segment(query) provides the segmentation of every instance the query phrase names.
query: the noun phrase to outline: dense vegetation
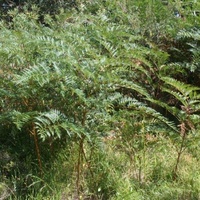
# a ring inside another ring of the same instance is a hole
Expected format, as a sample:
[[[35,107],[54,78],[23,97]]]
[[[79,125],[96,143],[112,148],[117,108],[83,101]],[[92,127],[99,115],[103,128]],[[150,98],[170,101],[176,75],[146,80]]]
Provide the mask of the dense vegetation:
[[[200,63],[200,3],[192,0],[179,1],[143,0],[119,0],[51,1],[47,0],[41,1],[2,1],[0,29],[0,163],[0,199],[50,199],[117,200],[168,199],[191,200],[200,199]]]

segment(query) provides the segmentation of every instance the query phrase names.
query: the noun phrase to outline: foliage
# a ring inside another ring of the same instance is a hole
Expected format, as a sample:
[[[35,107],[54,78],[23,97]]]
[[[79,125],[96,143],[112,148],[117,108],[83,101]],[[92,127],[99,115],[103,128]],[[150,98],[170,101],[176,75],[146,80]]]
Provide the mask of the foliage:
[[[199,141],[200,100],[199,69],[199,30],[195,23],[200,19],[197,13],[199,4],[186,1],[145,1],[87,1],[76,1],[75,9],[65,9],[64,1],[55,1],[45,10],[48,1],[41,1],[38,7],[26,5],[21,11],[17,8],[9,11],[6,15],[6,19],[0,22],[0,62],[0,100],[0,156],[1,190],[12,198],[54,199],[167,199],[171,198],[182,199],[199,199],[199,174],[195,171],[199,166],[198,153]],[[59,9],[53,10],[57,4]]]

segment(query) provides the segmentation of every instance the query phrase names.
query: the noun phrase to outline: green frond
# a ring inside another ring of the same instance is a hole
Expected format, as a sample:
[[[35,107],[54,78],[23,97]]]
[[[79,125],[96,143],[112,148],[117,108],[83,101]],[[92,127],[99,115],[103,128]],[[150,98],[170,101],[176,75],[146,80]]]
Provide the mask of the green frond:
[[[200,29],[194,28],[196,29],[193,29],[189,31],[184,29],[185,30],[178,31],[180,32],[176,35],[180,38],[191,38],[195,40],[200,40]]]
[[[189,47],[188,52],[190,55],[191,59],[188,61],[182,63],[182,66],[190,70],[190,72],[197,73],[199,73],[200,67],[199,69],[200,53],[199,43],[200,39],[200,29],[198,28],[192,28],[189,30],[184,29],[180,31],[179,32],[177,37],[181,40],[182,39],[186,40],[187,44]],[[198,74],[195,75],[198,77]]]
[[[52,137],[55,139],[59,139],[63,136],[67,136],[71,137],[76,135],[81,138],[83,135],[89,138],[89,136],[87,132],[85,131],[83,127],[79,126],[71,121],[63,114],[60,111],[56,110],[50,110],[49,112],[41,113],[39,116],[35,117],[35,119],[34,124],[35,122],[37,132],[40,138],[44,141],[49,138]]]
[[[180,100],[178,101],[184,105],[184,106],[188,105],[188,98],[189,97],[185,96],[179,92],[173,91],[172,89],[164,88],[163,86],[162,91],[165,92],[166,92],[172,95],[177,99],[175,100]]]
[[[23,113],[15,110],[11,113],[10,114],[10,118],[12,119],[10,119],[14,125],[15,125],[18,130],[22,130],[23,127],[24,129],[24,126],[29,124],[37,113],[38,112],[27,112]]]
[[[186,75],[187,74],[184,68],[183,69],[183,64],[178,62],[176,63],[170,63],[166,65],[165,63],[165,65],[161,65],[160,68],[160,72],[161,76],[166,77],[164,76],[169,76],[169,74],[171,75],[182,74]]]
[[[47,85],[50,81],[50,77],[49,74],[50,70],[48,66],[46,66],[43,64],[42,64],[38,66],[34,66],[30,68],[24,70],[23,74],[21,75],[17,75],[15,76],[15,80],[16,84],[20,84],[29,83],[30,81],[34,81],[38,82],[40,86],[42,86],[47,83]]]
[[[154,109],[149,107],[143,103],[136,100],[137,99],[129,98],[122,98],[119,102],[120,105],[124,105],[128,109],[134,110],[128,112],[133,113],[137,112],[145,117],[150,117],[151,119],[153,118],[158,120],[164,124],[172,130],[176,132],[178,132],[178,130],[174,123],[170,121],[160,113],[155,110]]]
[[[12,115],[13,121],[13,123],[16,125],[17,129],[21,130],[21,129],[24,125],[26,123],[30,120],[30,116],[25,113],[26,114],[23,114],[19,112],[15,111],[14,113],[13,111],[13,117]]]
[[[166,103],[158,100],[155,100],[151,98],[147,98],[148,101],[160,106],[163,108],[164,108],[169,112],[176,118],[180,121],[184,120],[186,118],[186,114],[180,110],[176,107],[172,106],[170,106]]]
[[[164,124],[168,126],[166,127],[168,127],[175,132],[178,133],[179,131],[175,125],[174,122],[170,121],[160,113],[151,108],[145,106],[141,106],[140,105],[139,110],[143,111],[144,110],[147,114],[148,115],[158,120]]]
[[[115,57],[117,54],[117,49],[114,48],[110,43],[105,41],[101,41],[101,45],[103,45],[103,46],[109,53],[112,57]]]
[[[69,137],[70,135],[71,137],[72,133],[68,128],[68,125],[67,120],[64,115],[57,110],[52,110],[50,111],[45,113],[41,113],[39,116],[35,117],[35,123],[37,132],[41,139],[44,141],[48,138],[52,137],[57,138],[61,138],[62,135],[65,130]]]
[[[200,90],[200,88],[198,87],[197,87],[187,84],[184,83],[174,79],[170,77],[161,77],[161,81],[162,80],[169,85],[173,86],[174,88],[175,89],[182,93],[182,96],[183,94],[186,98],[187,96],[191,98],[190,95],[193,94],[194,91],[196,91]]]
[[[191,116],[189,117],[191,121],[192,121],[194,125],[199,126],[200,119],[200,115],[196,114],[191,114],[193,115],[189,115]]]
[[[148,91],[143,87],[138,84],[134,83],[130,81],[124,80],[118,80],[116,83],[116,88],[125,88],[138,92],[138,94],[145,96],[143,97],[148,97],[149,95]]]

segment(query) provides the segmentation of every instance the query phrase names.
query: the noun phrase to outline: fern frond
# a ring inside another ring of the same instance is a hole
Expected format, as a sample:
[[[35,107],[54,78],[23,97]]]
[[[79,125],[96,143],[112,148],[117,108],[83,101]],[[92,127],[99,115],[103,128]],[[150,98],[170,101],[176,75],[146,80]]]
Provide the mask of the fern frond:
[[[163,87],[162,90],[164,92],[166,92],[172,95],[177,99],[175,100],[179,100],[179,102],[183,104],[185,107],[188,103],[188,97],[183,95],[179,92],[174,91],[170,89],[166,88]]]
[[[71,137],[74,135],[76,135],[80,137],[83,135],[87,136],[89,139],[89,137],[86,131],[81,127],[76,125],[68,120],[66,116],[59,111],[57,110],[50,110],[50,111],[45,113],[41,113],[39,116],[35,117],[35,122],[37,132],[40,138],[44,141],[48,138],[53,137],[54,139],[58,138],[59,139],[67,133],[68,136]]]
[[[66,120],[65,118],[59,111],[55,110],[51,110],[50,112],[45,113],[41,113],[39,116],[35,117],[35,123],[37,132],[42,140],[45,141],[47,138],[52,137],[57,138],[61,138],[62,132],[64,130],[66,131],[69,136],[71,136],[71,132],[65,128],[68,126],[66,125],[64,120]]]
[[[130,81],[124,80],[118,80],[116,83],[116,88],[125,88],[135,91],[139,94],[145,96],[143,97],[148,97],[150,96],[146,89],[143,87],[137,84]]]
[[[160,106],[163,108],[164,108],[169,112],[176,118],[180,121],[184,119],[185,119],[186,116],[184,112],[180,111],[177,107],[171,106],[170,107],[167,103],[157,100],[155,100],[151,98],[147,98],[148,101]]]
[[[29,123],[30,123],[33,118],[37,113],[38,112],[28,112],[24,113],[14,110],[10,115],[11,119],[10,119],[15,126],[16,126],[18,130],[22,130],[23,127]]]
[[[139,115],[145,115],[143,116],[154,118],[158,120],[164,124],[166,125],[173,130],[173,131],[178,132],[178,130],[174,123],[163,116],[163,115],[152,108],[149,107],[143,103],[140,102],[135,99],[131,98],[124,98],[120,100],[119,104],[125,105],[128,109],[133,109],[133,113],[137,111],[141,114]],[[130,112],[131,114],[131,111]]]
[[[200,90],[200,88],[198,87],[193,86],[188,84],[186,84],[180,81],[174,79],[170,77],[161,77],[161,81],[162,80],[169,85],[173,86],[174,88],[175,89],[182,93],[182,96],[183,94],[186,98],[186,96],[190,96],[191,93],[192,95],[194,91],[196,91]]]
[[[178,38],[191,38],[198,41],[199,39],[200,41],[200,29],[194,28],[196,29],[193,29],[189,31],[184,29],[184,30],[179,31],[178,35],[177,33]]]
[[[41,64],[41,65],[30,67],[32,68],[25,69],[22,75],[17,75],[15,76],[15,80],[16,84],[24,84],[29,82],[30,81],[34,81],[38,82],[40,86],[42,86],[46,83],[49,83],[50,79],[49,73],[50,71],[49,67]]]
[[[109,42],[101,40],[103,41],[100,42],[103,47],[109,52],[110,56],[115,57],[117,54],[118,53],[116,48],[113,47],[115,46],[112,46]]]

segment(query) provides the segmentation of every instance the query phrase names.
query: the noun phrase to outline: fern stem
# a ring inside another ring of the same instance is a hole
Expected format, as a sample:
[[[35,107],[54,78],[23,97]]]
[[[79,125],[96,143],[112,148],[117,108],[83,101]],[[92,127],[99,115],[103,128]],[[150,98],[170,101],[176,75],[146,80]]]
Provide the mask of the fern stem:
[[[77,177],[76,184],[77,190],[78,200],[80,197],[80,182],[81,166],[81,162],[83,159],[84,153],[84,149],[83,145],[84,143],[85,135],[82,135],[79,145],[79,153],[78,157],[77,170]],[[85,109],[83,112],[83,116],[81,122],[81,123],[84,128],[85,124],[87,111]]]
[[[79,152],[78,156],[77,171],[77,178],[76,182],[77,192],[78,200],[80,197],[80,182],[81,168],[82,153],[84,138],[85,137],[81,138],[79,145]]]
[[[87,166],[89,170],[92,177],[93,179],[94,175],[90,165],[90,161],[87,159],[86,154],[84,150],[84,146],[82,144],[82,153],[85,160],[87,164]],[[91,158],[90,159],[91,161]]]
[[[42,168],[42,164],[40,151],[39,146],[37,134],[35,128],[34,124],[32,127],[32,130],[30,131],[33,136],[35,145],[35,148],[37,156],[38,163],[40,171],[41,175],[43,171]]]
[[[178,168],[178,164],[179,166],[181,156],[183,151],[184,151],[184,145],[186,138],[186,132],[185,123],[183,123],[180,125],[181,129],[181,133],[182,139],[180,148],[178,152],[178,157],[177,155],[176,163],[175,167],[173,171],[173,179],[176,180],[177,176]]]

